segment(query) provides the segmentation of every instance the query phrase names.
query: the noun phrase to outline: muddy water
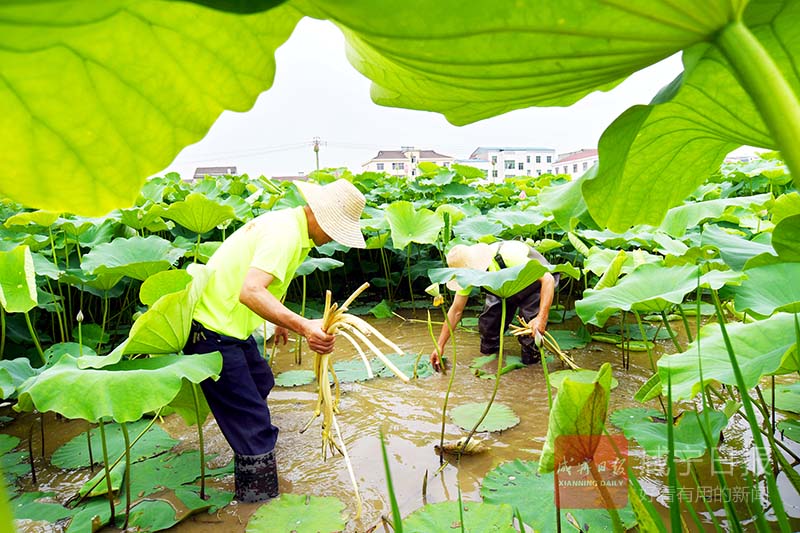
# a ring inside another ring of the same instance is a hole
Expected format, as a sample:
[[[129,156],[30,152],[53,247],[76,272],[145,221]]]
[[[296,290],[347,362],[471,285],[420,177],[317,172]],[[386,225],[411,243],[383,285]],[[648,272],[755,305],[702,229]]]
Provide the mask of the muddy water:
[[[504,374],[496,400],[515,409],[521,424],[504,432],[479,436],[491,448],[488,453],[463,458],[459,466],[447,466],[439,476],[434,475],[441,463],[432,446],[438,442],[441,425],[441,408],[450,376],[436,375],[406,384],[397,379],[378,379],[363,383],[343,384],[339,421],[361,491],[363,510],[361,518],[348,520],[347,532],[381,531],[381,515],[390,516],[384,472],[380,456],[379,430],[386,435],[390,465],[401,512],[405,515],[427,503],[456,499],[459,485],[465,500],[480,500],[480,484],[486,473],[499,464],[512,459],[537,460],[547,432],[547,398],[542,368],[538,365]],[[345,502],[352,517],[357,507],[344,461],[338,456],[322,461],[318,421],[304,435],[299,432],[311,415],[316,395],[313,384],[299,388],[274,388],[269,400],[275,423],[281,430],[277,448],[282,492],[338,497]],[[609,344],[591,343],[585,348],[569,352],[581,367],[595,369],[608,360],[620,385],[612,392],[610,411],[637,405],[632,396],[651,374],[647,353],[632,353],[629,371],[622,370],[620,351]],[[494,382],[471,375],[468,365],[479,352],[478,334],[460,330],[456,335],[458,362],[449,406],[489,399]],[[733,486],[748,487],[744,474],[754,461],[745,424],[737,418],[726,432],[719,452]],[[244,531],[248,519],[259,504],[233,504],[213,515],[192,516],[170,531],[192,533]],[[640,482],[668,519],[665,460],[647,457],[632,443],[631,459]],[[393,319],[372,321],[375,326],[409,353],[429,355],[432,345],[425,323]],[[65,473],[48,466],[49,461],[38,456],[39,490],[56,492],[56,500],[67,500],[89,476],[86,472]],[[48,415],[46,455],[87,426],[81,421],[57,421]],[[718,486],[707,461],[691,462],[709,498],[712,511],[725,523],[720,495],[712,492]],[[206,424],[206,452],[218,455],[214,463],[223,464],[233,456],[212,418]],[[196,432],[174,415],[166,418],[161,426],[181,441],[180,448],[197,449]],[[300,368],[293,364],[292,344],[278,350],[275,372],[310,367],[311,355],[306,351]],[[785,502],[790,516],[800,517],[800,504],[788,484],[784,483]],[[26,445],[30,415],[2,430],[20,436]],[[339,341],[333,360],[358,358],[347,342]],[[448,420],[445,426],[445,440],[454,440],[466,434]],[[232,475],[211,484],[232,492]],[[508,336],[506,354],[519,355],[519,345]],[[675,351],[670,341],[658,341],[657,353]],[[698,488],[686,495],[703,517],[702,503],[696,503]],[[681,478],[685,487],[696,487],[687,468]],[[31,523],[23,531],[49,531]],[[33,437],[36,456],[41,448],[37,433]],[[23,480],[24,490],[32,490],[29,475]],[[426,494],[421,493],[426,472],[428,477]],[[745,503],[735,504],[746,517]],[[560,330],[575,324],[566,324],[552,327]],[[550,364],[551,372],[561,365]]]

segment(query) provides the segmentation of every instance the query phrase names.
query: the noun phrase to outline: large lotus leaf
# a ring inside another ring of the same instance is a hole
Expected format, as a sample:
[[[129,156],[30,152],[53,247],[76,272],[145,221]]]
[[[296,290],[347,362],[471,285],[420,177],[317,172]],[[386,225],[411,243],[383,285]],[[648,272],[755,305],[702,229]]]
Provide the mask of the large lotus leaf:
[[[391,229],[391,235],[394,248],[403,249],[410,243],[431,244],[436,242],[444,225],[442,219],[429,209],[415,210],[413,205],[406,201],[397,201],[388,206],[385,211],[386,217]]]
[[[442,284],[454,278],[463,287],[481,287],[501,297],[506,298],[522,290],[539,279],[547,272],[562,272],[575,278],[579,278],[579,272],[571,264],[562,264],[548,267],[532,259],[524,264],[491,272],[462,268],[449,268],[431,269],[428,273],[430,280],[434,283]]]
[[[503,225],[498,222],[491,220],[486,215],[479,215],[466,218],[455,224],[453,230],[455,235],[470,240],[478,242],[495,242],[503,229]]]
[[[782,374],[800,370],[794,325],[794,314],[778,313],[767,319],[751,323],[728,324],[726,328],[743,377],[745,386],[751,388],[758,384],[760,378],[765,375]],[[673,400],[688,399],[700,392],[700,370],[698,364],[698,349],[702,360],[702,371],[705,382],[715,381],[734,386],[736,381],[718,323],[712,323],[701,328],[699,338],[689,345],[686,352],[663,356],[658,362],[659,373],[665,388],[670,374]]]
[[[565,457],[566,461],[576,460],[580,461],[593,457],[604,427],[609,398],[612,375],[610,363],[604,363],[591,380],[581,377],[573,380],[568,376],[563,379],[549,415],[548,431],[539,466],[541,472],[551,472],[555,466],[556,441],[560,437],[581,436],[574,442],[583,448],[571,451]]]
[[[131,465],[131,494],[138,497],[153,494],[165,489],[176,489],[194,481],[200,476],[199,461],[199,451],[193,450],[176,455],[172,454],[160,455]],[[233,463],[218,469],[207,469],[206,476],[213,477],[232,472]],[[212,458],[206,456],[207,460]]]
[[[218,510],[230,504],[233,498],[233,493],[219,490],[207,486],[205,490],[205,499],[200,498],[200,487],[193,485],[185,485],[174,490],[176,497],[189,509],[194,513],[207,509],[209,513],[214,513]]]
[[[95,498],[87,501],[75,508],[73,516],[65,533],[88,533],[92,532],[101,525],[107,524],[110,520],[110,512],[108,500],[104,498]]]
[[[788,384],[779,384],[775,386],[775,407],[781,410],[790,412],[800,414],[800,382]],[[771,404],[772,396],[772,389],[765,389],[764,395],[767,402]]]
[[[790,439],[796,442],[800,443],[800,422],[796,420],[792,419],[787,419],[778,423],[776,427],[780,430],[782,436]]]
[[[33,258],[29,246],[20,246],[8,251],[0,251],[0,304],[7,313],[27,312],[37,306],[37,296]]]
[[[309,370],[291,370],[280,373],[275,376],[275,385],[281,387],[293,387],[305,385],[312,383],[315,379],[314,371]],[[342,382],[342,378],[337,369],[337,376]]]
[[[553,216],[546,216],[539,207],[530,207],[523,210],[517,209],[492,210],[487,214],[487,218],[492,221],[500,222],[505,227],[511,229],[524,229],[532,233],[546,225],[553,220]]]
[[[344,361],[338,361],[334,364],[334,368],[338,380],[342,383],[359,382],[368,380],[369,377],[361,357]],[[377,358],[369,362],[373,372],[373,377],[377,377],[378,364],[376,364]]]
[[[418,358],[416,354],[387,354],[386,357],[391,362],[408,377],[415,375],[419,378],[429,377],[435,373],[427,357]],[[386,366],[381,360],[376,357],[371,362],[373,370],[378,377],[389,378],[396,377],[393,371]],[[364,367],[362,362],[362,368]]]
[[[68,354],[77,357],[84,355],[92,356],[96,355],[95,350],[88,346],[73,342],[63,342],[54,344],[44,351],[45,359],[48,363],[54,363],[61,359],[63,355]],[[75,331],[77,334],[77,327]]]
[[[124,354],[164,354],[181,352],[187,341],[191,327],[191,321],[195,306],[208,280],[209,274],[208,269],[201,265],[191,265],[189,271],[193,281],[182,290],[164,295],[155,302],[146,312],[136,319],[126,340],[106,356],[86,356],[79,358],[78,363],[81,368],[99,368],[119,362]]]
[[[151,232],[159,231],[169,229],[169,226],[165,223],[161,217],[165,210],[164,206],[157,204],[149,204],[145,206],[119,210],[122,223],[138,231],[145,229]]]
[[[800,286],[797,282],[800,278],[800,263],[776,263],[768,265],[751,268],[745,271],[748,277],[740,286],[733,289],[735,294],[735,308],[739,311],[746,311],[767,317],[776,311],[795,313],[800,312]]]
[[[460,513],[458,501],[447,501],[439,503],[429,504],[416,510],[403,520],[403,533],[452,533],[456,530],[468,533],[517,533],[513,526],[513,510],[511,506],[504,503],[497,505],[485,503],[464,501]],[[463,524],[460,522],[463,515]]]
[[[62,519],[67,518],[73,515],[74,510],[66,508],[59,504],[43,502],[37,501],[43,498],[51,498],[55,497],[55,493],[49,492],[45,493],[36,491],[22,493],[11,501],[12,512],[16,520],[20,520],[25,519],[39,521],[44,521],[52,523]]]
[[[230,206],[221,204],[217,200],[211,199],[200,193],[194,192],[187,196],[184,200],[172,203],[167,210],[162,213],[163,217],[174,221],[185,228],[195,233],[203,234],[213,229],[217,226],[235,217],[234,209]]]
[[[330,533],[343,530],[347,516],[344,503],[334,497],[322,497],[290,494],[284,493],[260,507],[250,518],[246,528],[246,533],[277,533],[282,532],[305,533]]]
[[[79,418],[94,422],[105,416],[119,422],[129,422],[140,419],[144,413],[154,411],[168,404],[180,391],[183,380],[197,383],[209,378],[217,379],[222,366],[222,358],[218,351],[208,354],[198,354],[190,356],[164,356],[156,358],[122,361],[102,369],[78,369],[76,358],[66,355],[57,363],[45,371],[33,383],[27,382],[19,392],[19,409],[31,411],[34,407],[41,412],[54,411],[68,418]]]
[[[800,215],[793,215],[784,219],[774,228],[773,233],[772,244],[781,259],[785,261],[789,261],[800,262]]]
[[[714,225],[709,225],[705,227],[702,236],[702,245],[710,245],[718,249],[724,262],[734,270],[740,270],[744,269],[748,261],[762,254],[767,254],[776,255],[773,247],[768,244],[758,243],[730,233]]]
[[[716,219],[729,209],[735,206],[751,208],[761,207],[772,199],[772,194],[759,194],[759,195],[712,200],[701,202],[693,202],[670,209],[659,227],[668,234],[674,237],[681,237],[687,229],[695,227],[704,221]]]
[[[19,358],[11,360],[0,360],[0,399],[6,399],[12,397],[15,393],[17,388],[27,379],[38,374],[38,370],[32,368],[30,364],[30,360],[26,358]]]
[[[549,381],[551,386],[559,390],[565,378],[568,378],[572,381],[584,383],[594,383],[597,377],[597,371],[586,369],[579,369],[575,370],[567,369],[549,373]],[[610,390],[615,389],[618,385],[617,379],[612,376],[610,383]]]
[[[131,507],[128,519],[128,527],[140,532],[153,532],[167,529],[178,523],[180,520],[177,516],[177,511],[171,502],[166,500],[158,499],[147,499],[139,502]],[[123,525],[125,518],[121,516],[117,518],[117,526],[120,527]]]
[[[183,290],[193,279],[191,275],[186,270],[178,269],[159,272],[144,280],[140,288],[139,296],[141,303],[147,306],[151,306],[160,298],[165,295]]]
[[[556,510],[554,498],[554,473],[540,474],[539,463],[531,461],[522,461],[518,459],[500,465],[487,474],[481,485],[481,496],[485,502],[495,504],[509,504],[519,513],[524,523],[530,525],[537,532],[557,532],[556,519]],[[590,531],[613,531],[611,519],[607,511],[603,509],[561,509],[561,524],[567,524],[567,514],[572,515],[579,524],[590,524]],[[637,523],[630,506],[618,510],[624,527],[628,529]]]
[[[592,246],[584,263],[584,267],[596,275],[601,276],[608,268],[617,255],[619,251],[606,248]],[[621,268],[621,273],[628,274],[643,264],[661,262],[664,260],[660,256],[652,254],[642,250],[635,250],[632,252],[628,252]]]
[[[295,277],[304,276],[311,274],[315,271],[326,272],[344,266],[343,262],[330,258],[307,257],[300,266],[299,266],[295,272]]]
[[[616,229],[624,229],[636,223],[658,224],[668,208],[678,204],[719,167],[727,153],[741,145],[775,148],[777,144],[763,120],[761,112],[742,86],[740,80],[720,47],[702,44],[687,49],[683,58],[686,71],[656,97],[651,105],[633,107],[616,120],[602,136],[599,145],[601,163],[597,179],[587,183],[583,190],[593,217],[601,224]],[[790,2],[771,4],[751,1],[743,19],[766,54],[773,59],[795,94],[786,98],[795,98],[799,81],[794,63],[800,48],[794,23],[800,15],[800,5]],[[731,49],[743,46],[736,37],[727,34],[716,40]],[[789,145],[783,150],[794,150]]]
[[[4,224],[7,227],[18,225],[25,226],[30,224],[47,227],[51,226],[59,217],[61,213],[39,210],[35,211],[21,212],[9,217]]]
[[[4,455],[14,449],[20,443],[20,439],[17,437],[3,433],[4,434],[0,434],[0,455]]]
[[[627,438],[636,440],[649,456],[662,456],[667,454],[669,450],[667,434],[668,430],[661,411],[645,408],[635,407],[616,411],[610,415],[609,419],[616,426],[622,430]],[[700,414],[695,411],[683,412],[674,426],[673,430],[675,457],[682,460],[687,460],[703,456],[707,449],[706,442],[703,435],[704,428],[712,442],[717,442],[721,431],[728,425],[728,418],[724,413],[717,411],[711,411],[707,413],[710,429],[706,427],[706,414]]]
[[[245,17],[186,2],[136,1],[116,0],[96,3],[67,0],[56,9],[49,3],[5,3],[0,13],[3,24],[2,48],[9,54],[3,62],[4,89],[0,94],[3,110],[3,163],[10,171],[0,186],[0,192],[29,206],[99,215],[119,206],[133,205],[146,178],[168,165],[182,148],[201,139],[223,110],[245,111],[251,107],[259,94],[270,87],[274,74],[274,50],[286,40],[302,15],[290,6],[279,6],[266,13]],[[262,10],[275,2],[252,4]]]
[[[168,269],[183,255],[183,251],[173,246],[170,242],[155,235],[144,237],[118,238],[109,243],[99,245],[83,257],[81,267],[84,271],[95,274],[123,275],[139,280],[144,280],[156,273]]]
[[[520,420],[510,407],[500,403],[494,402],[490,408],[488,413],[476,430],[479,432],[494,432],[506,430],[519,424]],[[454,423],[463,429],[468,431],[472,429],[483,414],[488,403],[484,402],[482,403],[470,403],[461,405],[455,408],[451,411],[450,416]]]
[[[566,330],[558,330],[548,329],[548,333],[554,338],[562,350],[567,350],[585,347],[591,340],[591,336],[586,328],[582,327],[576,331]]]
[[[12,484],[18,478],[30,472],[30,469],[27,451],[11,452],[20,444],[20,439],[14,436],[6,434],[0,434],[0,471],[5,477],[7,484]],[[0,478],[0,486],[4,486],[2,478]]]
[[[782,195],[776,199],[770,211],[771,219],[772,223],[776,225],[782,221],[782,220],[791,216],[800,214],[800,194],[797,191]]]
[[[86,432],[78,435],[59,447],[51,456],[51,463],[55,466],[65,469],[75,469],[89,466],[89,457]],[[141,437],[131,449],[131,460],[135,462],[167,451],[180,442],[173,439],[157,424],[153,424],[151,428]],[[112,461],[122,454],[125,448],[120,424],[112,423],[105,426],[107,452],[109,457]],[[92,427],[91,432],[93,459],[96,464],[102,463],[102,447],[100,435],[100,430],[96,427]],[[149,424],[150,420],[139,420],[128,424],[128,430],[132,439],[139,435]]]

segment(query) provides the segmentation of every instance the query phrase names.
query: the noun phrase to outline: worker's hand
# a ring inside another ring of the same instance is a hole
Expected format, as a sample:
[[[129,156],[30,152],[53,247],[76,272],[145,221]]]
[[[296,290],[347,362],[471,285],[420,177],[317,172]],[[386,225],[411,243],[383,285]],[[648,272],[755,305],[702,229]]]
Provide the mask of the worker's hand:
[[[529,324],[533,332],[538,331],[542,335],[545,333],[547,324],[547,319],[542,319],[541,315],[536,316]]]
[[[332,352],[334,348],[335,338],[334,336],[327,333],[322,329],[323,320],[309,320],[303,334],[308,342],[310,348],[317,353],[322,354],[326,354]]]
[[[444,366],[442,361],[439,355],[439,351],[434,349],[430,356],[430,362],[433,368],[437,372],[444,371]]]
[[[282,340],[282,344],[285,345],[287,344],[289,335],[288,329],[277,325],[273,336],[274,344],[278,344],[279,340]]]

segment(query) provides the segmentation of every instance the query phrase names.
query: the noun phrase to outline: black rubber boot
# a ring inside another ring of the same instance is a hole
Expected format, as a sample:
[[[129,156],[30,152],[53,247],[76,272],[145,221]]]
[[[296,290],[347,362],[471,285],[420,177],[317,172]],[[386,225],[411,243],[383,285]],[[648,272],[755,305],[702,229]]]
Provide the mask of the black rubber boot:
[[[537,364],[541,362],[541,356],[538,348],[534,347],[524,346],[524,344],[521,348],[521,362],[526,365]]]
[[[243,455],[235,454],[234,458],[235,466],[235,499],[240,502],[247,503],[261,502],[279,496],[277,468],[274,452],[270,452],[262,455]]]

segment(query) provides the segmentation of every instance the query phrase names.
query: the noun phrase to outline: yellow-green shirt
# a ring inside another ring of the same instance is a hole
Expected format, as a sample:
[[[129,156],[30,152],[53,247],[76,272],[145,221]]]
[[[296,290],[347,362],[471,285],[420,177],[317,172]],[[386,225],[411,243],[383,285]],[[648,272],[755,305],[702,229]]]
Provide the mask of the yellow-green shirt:
[[[501,241],[496,246],[495,258],[499,254],[505,264],[505,268],[511,268],[526,263],[533,258],[546,266],[551,265],[540,253],[526,244],[520,241]],[[500,264],[493,258],[487,270],[492,272],[501,270]],[[469,296],[474,288],[468,287],[456,292],[456,294],[462,296]]]
[[[297,269],[314,245],[308,234],[308,223],[302,206],[265,213],[251,221],[228,237],[213,255],[208,263],[211,275],[192,317],[208,328],[222,334],[244,340],[257,328],[265,321],[238,300],[247,270],[252,267],[270,274],[275,278],[268,288],[269,292],[279,299],[284,295]]]

